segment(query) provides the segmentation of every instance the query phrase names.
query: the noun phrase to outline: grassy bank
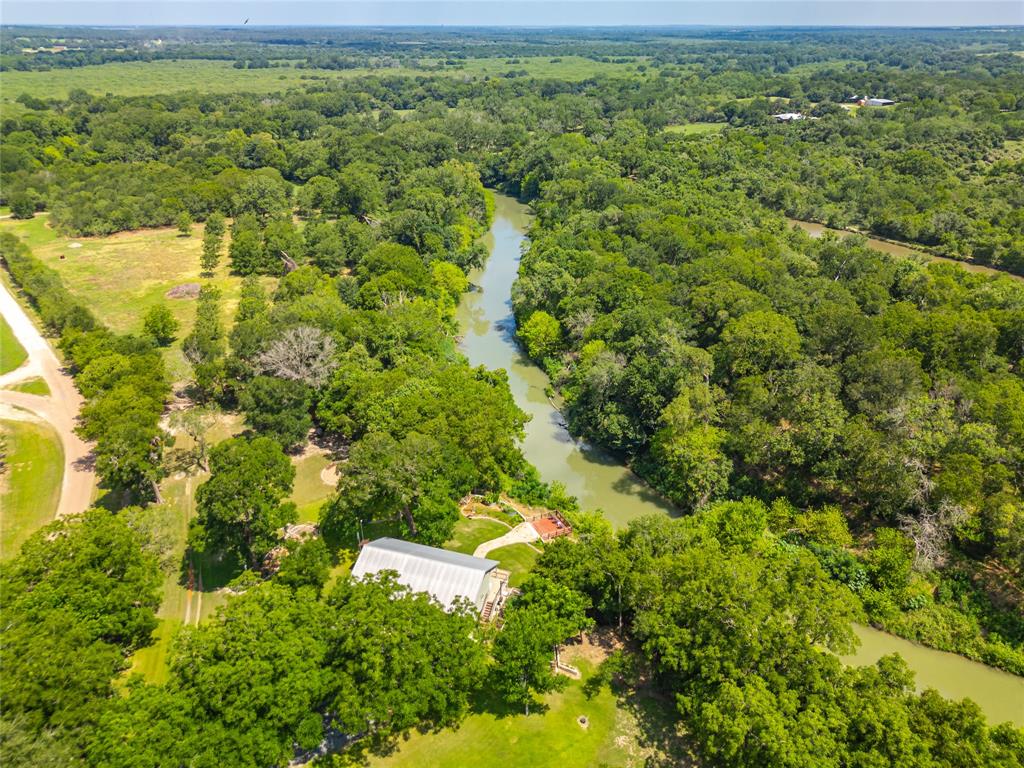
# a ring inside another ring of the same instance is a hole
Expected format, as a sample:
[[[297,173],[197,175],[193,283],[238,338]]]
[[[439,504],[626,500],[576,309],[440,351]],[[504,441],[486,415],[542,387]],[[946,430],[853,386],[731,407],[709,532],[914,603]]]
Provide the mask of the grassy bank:
[[[63,468],[63,452],[58,435],[49,425],[41,422],[21,420],[1,420],[0,435],[4,440],[5,470],[0,477],[0,506],[3,512],[0,528],[0,558],[7,559],[17,554],[21,545],[32,533],[53,520],[59,502]]]
[[[22,365],[27,358],[27,353],[18,341],[6,320],[0,317],[0,374],[5,374],[16,369]]]

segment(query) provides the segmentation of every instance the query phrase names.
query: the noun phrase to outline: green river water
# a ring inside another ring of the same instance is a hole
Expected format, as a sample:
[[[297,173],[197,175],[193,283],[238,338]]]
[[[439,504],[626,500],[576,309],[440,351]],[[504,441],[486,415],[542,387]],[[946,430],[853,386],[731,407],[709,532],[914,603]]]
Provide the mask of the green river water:
[[[597,448],[572,439],[562,417],[546,395],[550,379],[524,355],[515,339],[510,290],[516,276],[530,218],[527,208],[508,196],[495,194],[495,219],[485,241],[491,255],[482,269],[471,272],[468,278],[475,289],[464,295],[456,316],[463,335],[460,347],[472,365],[506,369],[514,400],[531,417],[522,446],[525,457],[536,466],[545,482],[559,481],[578,498],[583,509],[600,509],[616,527],[623,527],[628,521],[645,514],[674,514],[673,507],[614,457]],[[956,655],[926,648],[869,627],[854,626],[862,645],[848,661],[867,665],[887,653],[899,653],[915,671],[918,686],[934,688],[947,697],[957,699],[969,697],[977,702],[991,722],[1009,721],[1024,728],[1024,679]],[[874,240],[886,249],[902,247]],[[820,226],[793,221],[806,229]]]

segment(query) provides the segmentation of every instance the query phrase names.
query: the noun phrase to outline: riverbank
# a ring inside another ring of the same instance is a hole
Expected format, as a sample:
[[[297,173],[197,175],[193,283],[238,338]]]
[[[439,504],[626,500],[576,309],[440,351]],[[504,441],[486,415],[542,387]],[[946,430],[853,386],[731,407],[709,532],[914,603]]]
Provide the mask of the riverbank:
[[[600,510],[615,528],[625,527],[630,520],[649,514],[669,515],[678,514],[671,504],[613,456],[599,448],[574,439],[549,395],[551,383],[547,375],[530,361],[516,339],[511,303],[511,288],[517,276],[520,258],[531,216],[526,206],[506,195],[495,194],[495,212],[493,224],[484,241],[490,255],[483,267],[470,272],[469,281],[476,288],[463,295],[456,316],[462,335],[459,347],[471,364],[507,371],[510,390],[518,406],[530,416],[522,446],[525,457],[536,467],[544,481],[561,483],[571,495],[576,496],[583,510]]]
[[[971,660],[956,654],[928,648],[871,627],[855,624],[854,631],[861,643],[853,655],[842,657],[845,663],[861,666],[872,664],[885,655],[898,653],[915,673],[915,683],[919,691],[932,687],[945,697],[956,700],[970,698],[979,705],[989,722],[994,724],[1008,721],[1017,727],[1024,727],[1024,678]]]
[[[560,482],[579,499],[582,509],[600,509],[616,528],[624,527],[631,519],[648,514],[675,514],[667,502],[610,454],[579,443],[571,436],[551,394],[551,384],[546,374],[529,360],[518,344],[511,307],[511,287],[516,279],[530,217],[527,208],[508,196],[495,195],[495,220],[485,240],[490,255],[483,267],[470,273],[469,280],[477,288],[464,295],[456,316],[463,334],[459,346],[472,365],[506,369],[515,402],[531,416],[522,446],[525,457],[536,466],[545,482]],[[869,664],[885,653],[900,653],[916,673],[918,686],[934,688],[950,698],[974,698],[991,722],[1010,721],[1024,726],[1024,713],[1013,709],[1014,698],[1024,702],[1024,679],[958,655],[920,646],[896,636],[867,627],[854,627],[863,641],[861,649],[849,659],[850,663]]]

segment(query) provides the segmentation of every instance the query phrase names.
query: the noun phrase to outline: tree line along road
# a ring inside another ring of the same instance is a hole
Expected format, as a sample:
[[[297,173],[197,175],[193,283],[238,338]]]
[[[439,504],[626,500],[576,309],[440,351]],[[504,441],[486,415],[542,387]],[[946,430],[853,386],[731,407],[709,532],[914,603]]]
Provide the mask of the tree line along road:
[[[50,391],[49,397],[0,388],[0,407],[15,407],[29,411],[52,425],[60,437],[64,458],[63,475],[57,517],[83,512],[89,507],[96,482],[90,447],[74,431],[83,399],[51,347],[5,285],[0,284],[0,312],[27,353],[29,358],[17,369],[0,377],[0,387],[7,387],[30,378],[39,377],[45,381]]]

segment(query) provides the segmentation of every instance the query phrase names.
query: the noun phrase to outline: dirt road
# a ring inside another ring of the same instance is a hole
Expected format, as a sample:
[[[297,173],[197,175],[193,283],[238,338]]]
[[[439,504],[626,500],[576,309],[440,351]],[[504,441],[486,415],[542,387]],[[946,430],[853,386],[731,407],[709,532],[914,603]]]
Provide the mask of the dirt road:
[[[89,507],[96,482],[89,445],[79,438],[74,432],[82,402],[82,398],[51,348],[4,285],[0,282],[0,312],[28,354],[26,362],[16,370],[0,377],[0,387],[7,387],[26,379],[38,377],[45,381],[51,394],[44,396],[0,389],[0,404],[19,407],[32,412],[52,425],[61,439],[64,456],[64,465],[60,499],[57,511],[57,517],[81,512]]]

